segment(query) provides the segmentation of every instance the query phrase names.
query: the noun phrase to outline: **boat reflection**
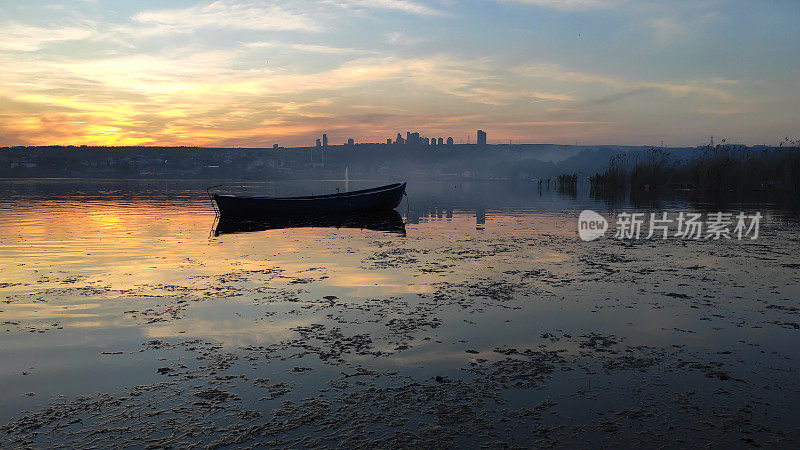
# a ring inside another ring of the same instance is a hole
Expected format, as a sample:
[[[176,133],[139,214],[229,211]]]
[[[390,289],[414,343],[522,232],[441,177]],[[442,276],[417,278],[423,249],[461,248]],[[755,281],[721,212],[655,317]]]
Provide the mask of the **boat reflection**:
[[[213,231],[215,237],[225,234],[292,228],[356,228],[397,234],[402,236],[406,236],[405,224],[400,214],[394,210],[376,212],[347,214],[343,215],[338,214],[314,215],[293,215],[285,217],[275,218],[243,219],[235,217],[218,216]]]

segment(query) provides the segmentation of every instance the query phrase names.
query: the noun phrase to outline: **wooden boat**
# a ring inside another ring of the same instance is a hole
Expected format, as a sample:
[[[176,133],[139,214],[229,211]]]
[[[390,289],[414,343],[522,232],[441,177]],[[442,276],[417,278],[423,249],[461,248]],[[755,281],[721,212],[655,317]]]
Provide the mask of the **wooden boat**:
[[[401,216],[396,210],[384,210],[380,211],[345,214],[301,215],[284,216],[276,218],[253,219],[224,216],[220,216],[213,231],[215,236],[234,233],[241,233],[290,228],[348,228],[377,231],[397,234],[402,236],[406,234],[405,225]]]
[[[393,210],[399,205],[405,192],[406,182],[402,182],[368,189],[326,195],[291,197],[257,197],[220,194],[212,194],[212,199],[216,203],[221,217],[243,217],[278,218],[302,215],[346,214],[360,212]]]

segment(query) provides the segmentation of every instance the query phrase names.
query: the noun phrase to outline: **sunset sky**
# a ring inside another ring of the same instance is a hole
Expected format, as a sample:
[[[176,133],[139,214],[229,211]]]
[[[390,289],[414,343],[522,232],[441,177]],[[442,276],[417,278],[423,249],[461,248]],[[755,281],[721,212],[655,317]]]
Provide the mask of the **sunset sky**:
[[[132,0],[32,1],[0,0],[0,145],[43,145],[47,144],[236,146],[311,145],[325,131],[335,144],[348,139],[378,142],[407,130],[464,140],[479,127],[487,131],[490,143],[509,142],[585,144],[696,145],[710,137],[749,144],[775,144],[800,132],[800,8],[797,1],[703,0],[669,1],[629,0],[299,0],[138,1]]]

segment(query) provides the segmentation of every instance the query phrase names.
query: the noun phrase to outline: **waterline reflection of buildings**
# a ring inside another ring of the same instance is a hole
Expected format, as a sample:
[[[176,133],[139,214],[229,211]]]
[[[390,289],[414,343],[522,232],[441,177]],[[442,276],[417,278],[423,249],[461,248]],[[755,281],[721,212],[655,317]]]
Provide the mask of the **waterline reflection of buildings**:
[[[420,210],[416,210],[410,207],[407,213],[406,223],[411,224],[416,224],[433,222],[438,221],[444,221],[449,222],[453,220],[455,216],[474,216],[476,229],[483,229],[486,222],[486,208],[481,206],[474,209],[464,209],[444,208],[433,206]]]

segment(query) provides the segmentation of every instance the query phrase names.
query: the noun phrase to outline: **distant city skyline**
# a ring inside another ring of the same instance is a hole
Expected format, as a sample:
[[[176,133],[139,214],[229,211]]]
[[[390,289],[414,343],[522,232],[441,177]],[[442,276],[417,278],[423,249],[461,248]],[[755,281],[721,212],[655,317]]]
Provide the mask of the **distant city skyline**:
[[[0,0],[0,63],[0,145],[60,145],[313,146],[324,132],[331,143],[385,142],[400,130],[417,130],[424,136],[476,143],[476,129],[488,132],[487,144],[526,143],[695,146],[713,137],[746,144],[777,144],[786,137],[798,138],[800,113],[800,44],[794,31],[800,15],[796,1],[693,0],[645,1],[619,0],[318,0],[177,0],[167,3],[151,0],[112,2],[91,0],[20,2]]]
[[[447,137],[425,136],[421,133],[417,131],[413,132],[407,130],[405,139],[400,132],[396,134],[396,139],[386,138],[386,145],[404,145],[427,146],[433,146],[452,145],[456,142],[452,136]],[[482,130],[476,130],[476,139],[471,142],[480,145],[487,145],[487,134]],[[358,141],[354,138],[348,138],[344,145],[352,146],[359,143],[370,144],[382,144],[383,140],[371,141]],[[315,147],[328,147],[327,135],[323,133],[322,140],[316,139]],[[466,140],[458,142],[459,144],[470,143],[470,137],[467,135]]]

